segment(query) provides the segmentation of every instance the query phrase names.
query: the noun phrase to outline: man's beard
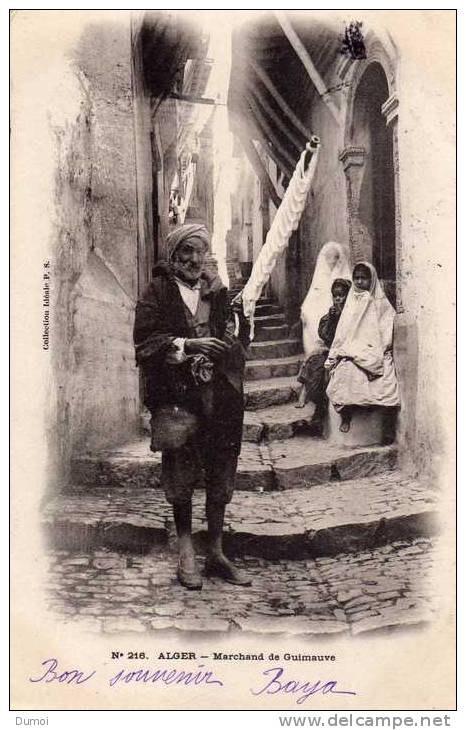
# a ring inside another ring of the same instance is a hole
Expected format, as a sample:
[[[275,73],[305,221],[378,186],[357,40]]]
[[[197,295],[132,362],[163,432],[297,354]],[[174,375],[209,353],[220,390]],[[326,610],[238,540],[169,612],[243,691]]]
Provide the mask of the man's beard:
[[[188,281],[197,281],[200,277],[202,273],[203,269],[202,265],[198,265],[194,266],[187,264],[180,264],[179,262],[173,266],[173,268],[175,275],[182,279],[186,279]]]

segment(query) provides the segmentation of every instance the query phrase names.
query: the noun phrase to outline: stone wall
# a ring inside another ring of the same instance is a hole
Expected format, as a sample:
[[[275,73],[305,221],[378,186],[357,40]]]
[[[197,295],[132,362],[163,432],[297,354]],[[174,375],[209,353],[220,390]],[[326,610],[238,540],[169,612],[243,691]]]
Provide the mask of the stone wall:
[[[399,29],[397,39],[400,49],[398,138],[401,226],[400,287],[402,311],[398,318],[398,341],[406,352],[401,375],[403,387],[412,397],[405,399],[399,426],[399,441],[406,460],[413,454],[415,467],[424,473],[438,475],[448,479],[450,488],[454,485],[455,411],[454,391],[455,353],[455,171],[454,49],[448,39],[453,37],[455,20],[452,12],[449,24],[443,17],[441,26],[436,25],[435,12],[425,13],[419,31],[423,37],[431,37],[441,50],[434,65],[428,61],[436,51],[425,44],[413,47],[408,30]]]
[[[37,112],[39,125],[45,131],[43,152],[51,162],[49,180],[44,180],[53,225],[48,242],[52,269],[51,330],[50,344],[51,370],[48,389],[47,420],[50,464],[54,479],[61,485],[68,477],[70,460],[77,453],[124,441],[136,432],[139,407],[139,384],[132,343],[133,314],[138,285],[136,188],[129,15],[115,23],[110,20],[83,24],[84,12],[80,15],[81,27],[56,59],[53,70],[45,62],[40,70],[41,80],[47,91]],[[42,19],[41,33],[47,31],[47,16]],[[50,33],[56,33],[51,17]]]

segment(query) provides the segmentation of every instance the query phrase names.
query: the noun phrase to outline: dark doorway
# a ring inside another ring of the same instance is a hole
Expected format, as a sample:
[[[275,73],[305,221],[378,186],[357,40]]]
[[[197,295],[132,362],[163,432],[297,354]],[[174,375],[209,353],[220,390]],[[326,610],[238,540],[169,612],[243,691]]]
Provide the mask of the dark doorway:
[[[373,63],[367,69],[362,77],[357,89],[354,105],[352,139],[365,150],[364,173],[360,196],[359,217],[369,233],[372,240],[372,261],[377,270],[380,279],[391,302],[395,306],[396,290],[395,190],[392,129],[387,126],[385,117],[382,113],[382,106],[390,96],[384,69],[377,63]]]

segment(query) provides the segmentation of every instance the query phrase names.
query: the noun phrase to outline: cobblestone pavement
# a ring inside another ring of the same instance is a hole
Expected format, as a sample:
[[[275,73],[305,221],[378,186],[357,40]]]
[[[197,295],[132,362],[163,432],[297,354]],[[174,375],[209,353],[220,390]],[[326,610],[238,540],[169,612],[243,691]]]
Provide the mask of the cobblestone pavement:
[[[162,552],[136,556],[104,550],[82,553],[55,550],[50,552],[50,578],[48,592],[48,608],[64,622],[78,623],[83,631],[113,633],[140,632],[174,629],[203,632],[231,632],[235,631],[319,635],[349,632],[354,635],[375,630],[391,631],[398,627],[423,624],[435,617],[431,572],[437,541],[421,538],[410,541],[400,541],[369,551],[301,561],[269,561],[258,558],[243,558],[235,562],[252,577],[253,585],[247,588],[236,587],[217,579],[205,579],[202,592],[184,590],[175,580],[176,552],[171,546]]]
[[[281,524],[285,525],[298,524],[300,529],[316,529],[332,524],[358,523],[367,518],[375,519],[392,514],[406,514],[418,507],[423,510],[435,508],[437,494],[423,483],[405,476],[399,470],[372,477],[314,485],[311,490],[303,488],[279,492],[236,492],[226,514],[226,531],[232,531],[236,528],[246,532],[249,524]],[[51,500],[44,509],[44,518],[59,517],[89,523],[112,519],[120,522],[125,520],[147,526],[164,528],[171,515],[171,507],[166,501],[162,490],[115,488],[111,490],[97,488],[61,494]],[[192,498],[196,525],[205,525],[204,509],[205,495],[201,490],[197,490]]]

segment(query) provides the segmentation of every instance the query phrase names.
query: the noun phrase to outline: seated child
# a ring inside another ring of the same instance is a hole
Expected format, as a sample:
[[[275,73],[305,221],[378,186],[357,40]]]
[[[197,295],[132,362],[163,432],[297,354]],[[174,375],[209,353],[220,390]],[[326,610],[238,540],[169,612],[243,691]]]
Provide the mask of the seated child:
[[[315,431],[321,431],[323,418],[326,412],[327,406],[326,388],[327,380],[324,364],[333,341],[335,333],[351,284],[349,280],[337,278],[332,284],[331,291],[333,303],[328,312],[320,320],[318,328],[318,335],[325,345],[324,349],[311,355],[302,365],[297,379],[302,385],[300,390],[296,407],[301,408],[309,401],[314,402],[316,407],[312,418],[311,425]]]
[[[330,374],[329,382],[326,393],[330,401],[341,416],[340,431],[348,432],[355,408],[376,407],[392,409],[400,405],[397,379],[392,355],[393,339],[393,327],[395,311],[387,299],[378,279],[377,273],[373,265],[367,262],[360,262],[353,268],[353,284],[338,324],[325,366]]]

